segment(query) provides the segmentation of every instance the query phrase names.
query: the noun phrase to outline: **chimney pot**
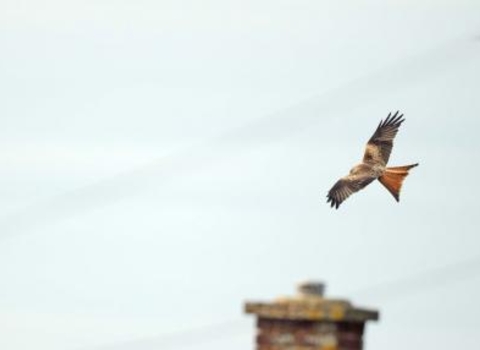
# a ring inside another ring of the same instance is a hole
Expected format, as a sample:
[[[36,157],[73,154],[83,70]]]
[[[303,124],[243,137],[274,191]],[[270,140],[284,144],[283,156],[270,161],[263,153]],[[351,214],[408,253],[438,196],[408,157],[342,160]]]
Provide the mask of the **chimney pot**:
[[[322,297],[324,296],[325,288],[325,284],[320,282],[311,281],[307,281],[298,285],[297,290],[299,294],[306,296],[317,296]]]

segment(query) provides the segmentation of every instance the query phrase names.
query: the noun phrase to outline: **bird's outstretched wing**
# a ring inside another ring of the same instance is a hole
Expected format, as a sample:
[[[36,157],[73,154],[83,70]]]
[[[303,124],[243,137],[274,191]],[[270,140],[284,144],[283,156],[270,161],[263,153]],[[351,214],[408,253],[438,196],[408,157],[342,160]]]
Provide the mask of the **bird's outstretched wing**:
[[[400,126],[404,122],[403,114],[399,114],[398,111],[392,116],[390,112],[386,119],[381,121],[373,135],[367,143],[363,160],[366,163],[379,163],[385,165],[387,164],[390,156],[393,145],[393,140],[397,133]]]
[[[372,182],[377,178],[369,173],[362,174],[348,175],[338,180],[328,193],[327,198],[327,202],[329,202],[332,207],[338,208],[342,202],[346,200],[350,195],[362,189]]]

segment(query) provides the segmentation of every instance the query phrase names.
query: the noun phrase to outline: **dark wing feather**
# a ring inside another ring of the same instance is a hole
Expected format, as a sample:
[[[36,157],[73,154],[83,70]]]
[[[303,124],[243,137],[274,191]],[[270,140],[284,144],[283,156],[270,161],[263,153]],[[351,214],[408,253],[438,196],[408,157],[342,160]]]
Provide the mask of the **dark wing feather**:
[[[386,165],[389,159],[393,145],[393,141],[399,129],[400,125],[404,122],[403,115],[397,111],[392,117],[390,112],[386,119],[381,121],[373,135],[368,142],[366,148],[363,161],[367,163],[379,163]]]
[[[369,174],[358,174],[354,175],[349,175],[344,177],[337,181],[333,187],[329,190],[327,197],[327,202],[333,207],[338,208],[342,202],[346,200],[349,196],[358,191],[362,189],[372,182],[377,178]]]

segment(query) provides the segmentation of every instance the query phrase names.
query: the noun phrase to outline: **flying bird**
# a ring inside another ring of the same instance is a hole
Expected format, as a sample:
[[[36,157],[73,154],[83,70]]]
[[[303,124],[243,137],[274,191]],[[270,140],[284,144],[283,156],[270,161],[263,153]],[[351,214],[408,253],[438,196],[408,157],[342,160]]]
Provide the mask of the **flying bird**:
[[[387,165],[393,145],[393,140],[397,133],[399,128],[404,121],[403,115],[397,111],[393,116],[390,112],[386,119],[381,121],[366,146],[364,156],[362,162],[351,169],[349,174],[337,181],[327,194],[327,201],[331,206],[338,209],[341,203],[354,193],[364,188],[375,180],[378,180],[393,196],[398,203],[399,197],[403,182],[411,168],[418,166],[418,163],[404,166],[387,167]]]

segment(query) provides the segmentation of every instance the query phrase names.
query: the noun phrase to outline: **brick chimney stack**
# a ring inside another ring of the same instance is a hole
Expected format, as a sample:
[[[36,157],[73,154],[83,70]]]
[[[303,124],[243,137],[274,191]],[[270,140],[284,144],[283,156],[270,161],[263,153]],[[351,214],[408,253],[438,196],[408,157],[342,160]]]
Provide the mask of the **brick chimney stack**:
[[[329,299],[324,298],[324,284],[316,282],[309,282],[298,285],[298,294],[293,297],[283,297],[269,303],[247,302],[244,307],[246,312],[257,316],[257,327],[256,350],[363,350],[363,334],[366,321],[371,320],[378,320],[379,315],[377,311],[354,307],[347,300]]]

